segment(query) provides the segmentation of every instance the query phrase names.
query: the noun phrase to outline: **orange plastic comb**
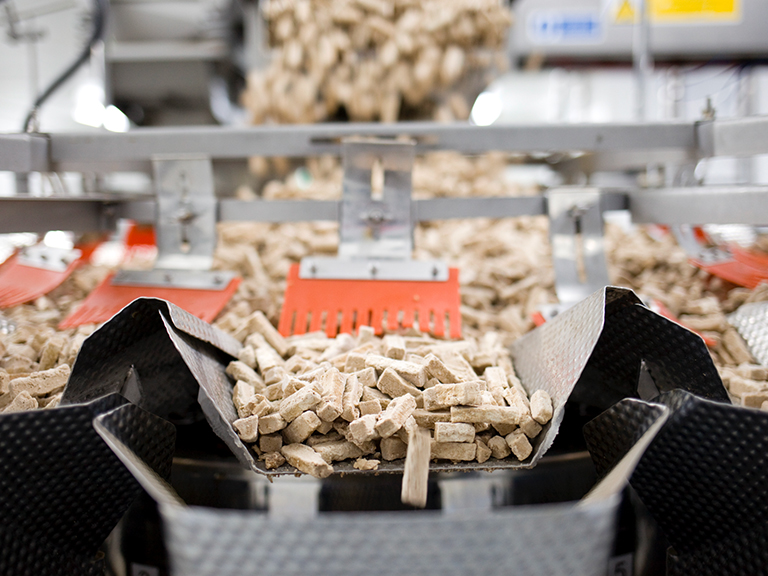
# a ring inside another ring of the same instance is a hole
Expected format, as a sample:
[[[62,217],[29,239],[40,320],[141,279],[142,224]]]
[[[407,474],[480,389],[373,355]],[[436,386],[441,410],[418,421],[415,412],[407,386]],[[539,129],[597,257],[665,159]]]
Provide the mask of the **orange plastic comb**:
[[[81,254],[80,250],[65,250],[40,245],[29,248],[12,256],[0,268],[0,308],[7,308],[29,302],[51,291],[64,282],[79,264]]]
[[[461,323],[458,268],[450,268],[448,280],[444,282],[416,281],[302,279],[299,275],[299,264],[293,264],[289,272],[284,302],[278,329],[284,336],[322,330],[330,337],[334,337],[339,333],[353,333],[360,325],[372,326],[379,335],[386,329],[392,331],[400,327],[409,328],[418,320],[420,330],[442,337],[448,333],[451,338],[459,338],[461,334]]]
[[[114,274],[111,274],[93,291],[87,297],[80,306],[59,324],[59,328],[63,329],[85,324],[100,323],[109,319],[134,300],[141,297],[152,297],[166,300],[207,322],[211,322],[234,294],[241,281],[239,277],[232,278],[223,289],[217,290],[170,288],[159,286],[134,286],[113,284]]]

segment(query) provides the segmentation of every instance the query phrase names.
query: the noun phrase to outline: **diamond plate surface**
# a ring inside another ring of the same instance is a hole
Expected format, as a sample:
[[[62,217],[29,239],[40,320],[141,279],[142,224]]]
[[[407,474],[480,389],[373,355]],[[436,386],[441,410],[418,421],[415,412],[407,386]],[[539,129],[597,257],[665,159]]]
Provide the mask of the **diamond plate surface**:
[[[179,422],[195,421],[202,417],[197,401],[198,385],[168,337],[164,322],[166,315],[179,324],[181,330],[189,331],[198,338],[235,354],[240,344],[220,331],[167,302],[151,298],[141,298],[130,304],[86,339],[77,358],[62,400],[62,404],[81,403],[114,392],[121,392],[129,369],[134,367],[139,376],[144,393],[139,403],[141,407],[164,418]]]
[[[92,568],[94,555],[141,489],[138,483],[93,429],[94,417],[120,408],[127,401],[117,395],[110,395],[86,405],[64,406],[54,409],[0,415],[0,540],[9,539],[0,548],[0,574],[87,574]],[[119,425],[135,450],[155,465],[159,464],[153,446],[159,439],[150,427],[136,425],[136,407],[124,407],[126,412]],[[169,470],[171,456],[168,452],[165,472]],[[67,566],[73,568],[68,572],[60,572]]]
[[[257,573],[280,575],[375,574],[438,574],[442,575],[497,574],[600,575],[604,573],[611,542],[618,496],[588,507],[561,504],[480,514],[450,515],[423,512],[322,515],[310,520],[271,520],[264,514],[197,508],[161,507],[174,576],[224,576]]]
[[[661,415],[664,411],[663,406],[631,398],[627,398],[611,407],[605,412],[588,423],[583,430],[588,449],[596,469],[598,478],[603,478],[616,464],[635,444],[645,432]]]
[[[660,392],[682,389],[710,399],[726,402],[730,402],[725,389],[704,342],[698,335],[638,303],[608,311],[605,326],[590,359],[585,379],[588,386],[601,388],[603,397],[584,391],[597,406],[606,408],[625,397],[638,397],[637,384],[641,365],[643,361]]]
[[[673,412],[639,462],[631,482],[644,504],[659,524],[677,553],[670,561],[670,574],[756,574],[768,571],[768,553],[765,545],[768,526],[768,503],[766,483],[768,476],[768,413],[704,399],[682,390],[661,394],[656,401],[669,407]],[[590,423],[590,450],[599,440],[598,433],[610,434],[608,449],[601,448],[597,453],[597,463],[612,458],[627,437],[638,432],[625,430],[608,431],[610,427],[645,426],[647,407],[641,408],[642,400],[606,412]],[[640,414],[630,414],[635,408]]]
[[[616,310],[640,302],[631,290],[607,287],[590,296],[515,342],[510,348],[517,374],[529,394],[538,389],[546,390],[552,398],[554,411],[552,420],[532,443],[534,451],[530,462],[536,463],[553,443],[563,418],[566,404],[588,363],[603,330],[608,310]]]
[[[768,366],[768,302],[757,302],[743,305],[735,312],[728,317],[729,322],[733,325],[748,345],[755,359],[763,366]]]

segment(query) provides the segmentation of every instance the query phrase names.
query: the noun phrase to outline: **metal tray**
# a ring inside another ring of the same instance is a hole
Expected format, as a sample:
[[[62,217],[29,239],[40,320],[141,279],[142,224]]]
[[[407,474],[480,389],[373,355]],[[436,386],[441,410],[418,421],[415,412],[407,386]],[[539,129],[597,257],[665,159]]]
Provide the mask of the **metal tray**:
[[[127,444],[147,462],[148,467],[163,475],[169,474],[175,436],[173,426],[131,405],[122,397],[112,394],[82,405],[63,406],[58,408],[0,415],[0,575],[103,574],[104,561],[96,556],[99,548],[141,490],[139,484],[94,430],[93,418],[118,411],[122,415],[119,424]]]
[[[638,400],[624,400],[588,424],[584,431],[598,474],[608,469],[660,409],[669,408],[670,416],[640,461],[630,482],[672,545],[668,558],[668,574],[764,574],[768,568],[768,501],[765,497],[765,484],[768,474],[768,413],[710,400],[679,390],[662,394],[651,403]]]

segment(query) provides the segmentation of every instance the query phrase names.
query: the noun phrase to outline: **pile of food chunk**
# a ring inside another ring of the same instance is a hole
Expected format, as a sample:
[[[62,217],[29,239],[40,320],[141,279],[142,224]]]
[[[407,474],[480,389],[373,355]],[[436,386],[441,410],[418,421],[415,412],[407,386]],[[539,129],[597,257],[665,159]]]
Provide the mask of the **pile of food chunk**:
[[[531,442],[553,416],[552,400],[542,389],[530,397],[516,376],[510,356],[492,331],[480,340],[442,341],[412,329],[405,333],[376,337],[372,327],[361,326],[356,337],[345,333],[329,339],[322,331],[283,339],[260,310],[244,321],[240,335],[247,333],[239,358],[227,367],[227,373],[234,379],[233,402],[239,418],[232,425],[242,440],[250,445],[269,470],[287,463],[300,471],[322,479],[333,473],[333,462],[352,459],[356,469],[376,470],[382,459],[389,461],[406,457],[406,473],[411,466],[410,436],[426,433],[430,450],[426,451],[426,469],[430,459],[485,462],[490,458],[504,459],[512,455],[522,462],[532,454]]]

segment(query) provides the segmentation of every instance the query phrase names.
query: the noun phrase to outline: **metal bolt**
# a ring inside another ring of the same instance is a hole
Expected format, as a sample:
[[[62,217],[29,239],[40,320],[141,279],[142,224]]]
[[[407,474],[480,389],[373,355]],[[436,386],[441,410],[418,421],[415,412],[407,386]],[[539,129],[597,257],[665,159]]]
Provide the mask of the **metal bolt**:
[[[217,275],[216,274],[213,278],[213,280],[214,284],[218,285],[222,284],[223,280],[221,276]]]
[[[310,267],[310,272],[314,277],[317,273],[317,266],[314,264],[313,263]]]
[[[439,270],[437,266],[433,266],[432,270],[432,274],[433,278],[436,278],[438,276],[439,272]]]
[[[369,269],[371,276],[376,276],[376,275],[378,272],[378,267],[374,264],[370,264],[369,267]]]
[[[169,273],[167,273],[163,275],[163,279],[166,283],[170,284],[172,282],[173,278],[171,274]]]

